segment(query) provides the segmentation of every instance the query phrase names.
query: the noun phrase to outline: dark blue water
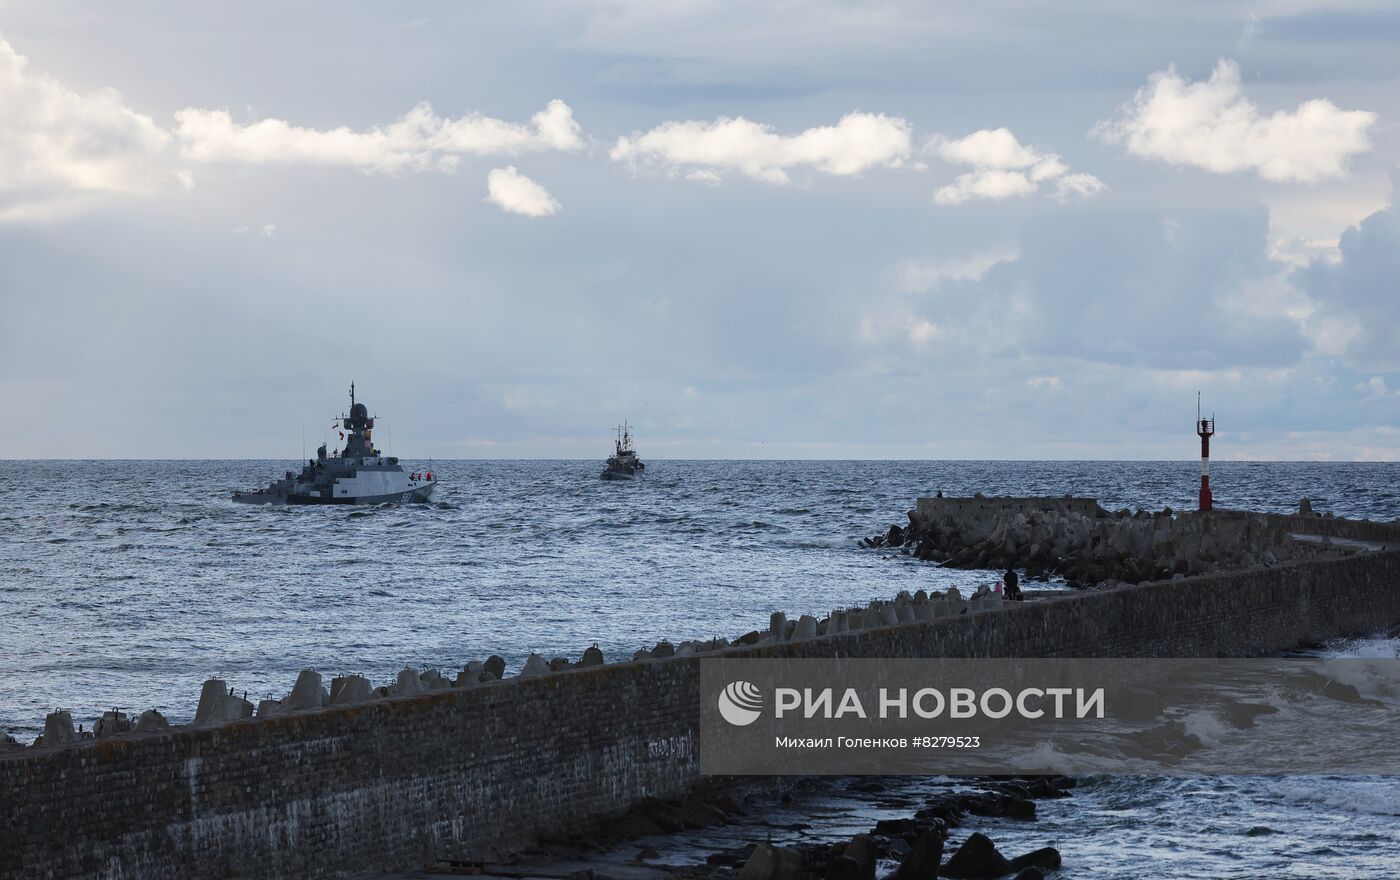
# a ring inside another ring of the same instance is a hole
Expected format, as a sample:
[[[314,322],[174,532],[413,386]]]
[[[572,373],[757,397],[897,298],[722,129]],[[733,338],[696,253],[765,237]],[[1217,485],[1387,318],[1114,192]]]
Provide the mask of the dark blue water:
[[[406,664],[451,669],[498,652],[514,667],[531,651],[575,658],[593,641],[614,659],[657,641],[737,635],[765,625],[771,610],[820,613],[905,589],[974,585],[992,578],[856,548],[856,540],[899,521],[922,493],[1096,495],[1109,507],[1194,507],[1197,463],[653,461],[642,482],[610,483],[597,479],[600,461],[435,462],[442,484],[432,505],[378,509],[249,507],[229,502],[230,490],[261,485],[295,463],[205,461],[0,462],[0,531],[5,561],[0,587],[0,728],[32,737],[52,707],[71,708],[77,720],[96,716],[105,708],[158,708],[174,720],[191,717],[202,680],[217,675],[251,696],[282,695],[302,667],[387,679]],[[1400,464],[1218,463],[1214,477],[1217,505],[1287,511],[1308,495],[1317,508],[1353,516],[1400,518]]]
[[[990,574],[948,571],[904,557],[856,548],[857,538],[886,530],[923,494],[1091,495],[1110,507],[1193,508],[1199,472],[1196,462],[652,462],[640,483],[605,483],[596,478],[602,462],[434,462],[443,484],[432,505],[375,509],[246,507],[227,501],[230,490],[264,484],[294,462],[0,462],[0,728],[32,741],[46,712],[62,705],[88,724],[105,708],[158,708],[177,722],[191,718],[202,680],[217,675],[251,697],[284,695],[299,669],[312,665],[328,675],[357,671],[383,683],[405,665],[453,668],[497,652],[515,668],[529,651],[574,657],[595,640],[612,660],[659,640],[732,636],[765,626],[770,610],[818,613],[907,589],[975,586]],[[1400,783],[1390,779],[1254,778],[1088,779],[1075,798],[1042,805],[1043,818],[1033,825],[987,819],[983,826],[1012,853],[1051,843],[1065,851],[1066,876],[1371,877],[1400,868]],[[1319,510],[1375,519],[1400,519],[1400,464],[1218,462],[1211,478],[1218,505],[1286,512],[1306,495]],[[1341,654],[1397,655],[1400,641],[1377,637],[1334,647]]]

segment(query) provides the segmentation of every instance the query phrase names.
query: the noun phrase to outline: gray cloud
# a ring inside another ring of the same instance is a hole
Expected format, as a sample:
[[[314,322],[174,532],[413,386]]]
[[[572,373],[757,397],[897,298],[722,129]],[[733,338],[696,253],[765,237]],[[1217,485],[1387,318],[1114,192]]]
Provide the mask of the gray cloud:
[[[1189,457],[1193,393],[1201,387],[1231,427],[1220,454],[1375,456],[1400,454],[1390,291],[1398,288],[1392,214],[1367,219],[1400,146],[1384,122],[1400,112],[1398,77],[1370,39],[1283,37],[1267,8],[1241,65],[1241,93],[1266,117],[1318,97],[1379,113],[1370,151],[1350,155],[1351,184],[1328,178],[1303,186],[1246,173],[1214,176],[1135,158],[1084,134],[1135,94],[1152,70],[1205,71],[1237,47],[1252,5],[1207,3],[1150,10],[1077,3],[1045,10],[995,3],[955,14],[922,5],[811,4],[789,17],[752,4],[670,6],[610,4],[437,5],[428,26],[400,27],[408,17],[357,5],[249,3],[221,16],[160,0],[112,14],[59,1],[4,9],[5,36],[62,95],[107,102],[116,125],[65,142],[122,156],[120,185],[82,192],[67,173],[0,173],[5,205],[66,204],[61,223],[0,225],[0,394],[23,418],[6,430],[7,455],[296,456],[302,424],[340,406],[346,381],[358,380],[403,455],[590,456],[605,451],[608,425],[632,417],[653,455]],[[810,149],[804,132],[833,128],[856,109],[904,123],[914,145],[936,131],[953,140],[1002,129],[1035,159],[1008,168],[1054,196],[1053,180],[1084,173],[1108,186],[1091,199],[968,199],[949,209],[930,196],[978,167],[927,154]],[[616,138],[743,118],[759,132],[723,161],[660,147],[637,158],[646,175],[606,157]],[[493,120],[516,140],[499,151],[438,149],[438,133],[462,119]],[[587,128],[576,149],[555,149],[530,115],[560,97]],[[230,107],[215,123],[207,154],[181,156],[178,111]],[[1341,240],[1334,266],[1320,246],[1309,269],[1270,259],[1281,239]],[[548,193],[522,202],[486,179],[509,162]],[[400,140],[389,133],[422,100],[439,109]],[[546,220],[504,216],[505,204],[565,206]],[[792,186],[764,186],[749,169],[787,174]],[[1052,158],[1068,170],[1032,182],[1031,173]],[[693,171],[724,179],[714,187],[683,179]],[[436,174],[452,155],[468,168]],[[1286,191],[1289,212],[1267,210]],[[170,172],[192,170],[193,190]]]
[[[1298,271],[1299,284],[1318,304],[1321,310],[1320,319],[1338,322],[1335,332],[1343,335],[1339,350],[1349,355],[1363,368],[1387,371],[1400,370],[1400,220],[1393,208],[1375,213],[1342,234],[1339,245],[1340,261],[1333,263],[1320,261]]]

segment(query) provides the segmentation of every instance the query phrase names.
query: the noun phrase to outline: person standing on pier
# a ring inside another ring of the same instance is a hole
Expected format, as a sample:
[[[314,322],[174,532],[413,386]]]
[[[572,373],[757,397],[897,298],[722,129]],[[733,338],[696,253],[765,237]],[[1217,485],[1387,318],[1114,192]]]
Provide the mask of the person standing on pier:
[[[1010,601],[1022,601],[1022,596],[1019,586],[1019,578],[1013,567],[1008,569],[1004,578],[1005,594],[1006,599]]]

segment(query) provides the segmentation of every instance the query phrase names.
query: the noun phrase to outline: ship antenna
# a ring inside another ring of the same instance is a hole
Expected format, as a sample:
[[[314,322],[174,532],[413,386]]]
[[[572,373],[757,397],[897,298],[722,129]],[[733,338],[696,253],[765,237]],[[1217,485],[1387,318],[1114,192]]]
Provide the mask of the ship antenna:
[[[350,388],[350,396],[352,404],[352,410],[355,402],[355,383],[352,381]]]

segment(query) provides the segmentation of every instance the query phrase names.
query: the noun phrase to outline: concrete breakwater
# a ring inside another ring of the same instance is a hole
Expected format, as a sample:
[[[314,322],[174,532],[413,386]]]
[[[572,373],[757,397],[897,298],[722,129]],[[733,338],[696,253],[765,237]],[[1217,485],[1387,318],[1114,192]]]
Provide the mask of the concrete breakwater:
[[[575,665],[551,673],[541,658],[530,674],[482,682],[486,665],[459,685],[395,693],[337,704],[310,677],[264,717],[207,716],[194,726],[128,732],[58,747],[0,750],[0,877],[313,877],[402,868],[439,856],[483,858],[620,813],[642,798],[680,796],[705,782],[695,767],[700,657],[1247,656],[1268,653],[1341,634],[1372,631],[1400,622],[1400,553],[1387,551],[1308,560],[1003,605],[983,600],[952,613],[954,597],[917,597],[830,615],[824,621],[778,618],[734,644],[697,643],[684,650],[660,648],[625,663]],[[223,683],[207,688],[210,704],[225,704]]]
[[[1028,578],[1063,577],[1073,587],[1112,581],[1135,583],[1275,565],[1290,561],[1338,557],[1357,548],[1332,543],[1331,538],[1400,543],[1400,525],[1351,521],[1311,515],[1286,516],[1240,511],[1193,512],[1105,511],[1093,499],[1075,498],[975,498],[923,497],[909,514],[909,526],[892,526],[885,534],[866,540],[866,546],[900,548],[917,558],[961,569],[1023,569]],[[1298,533],[1318,534],[1328,540],[1302,543],[1293,537]]]

